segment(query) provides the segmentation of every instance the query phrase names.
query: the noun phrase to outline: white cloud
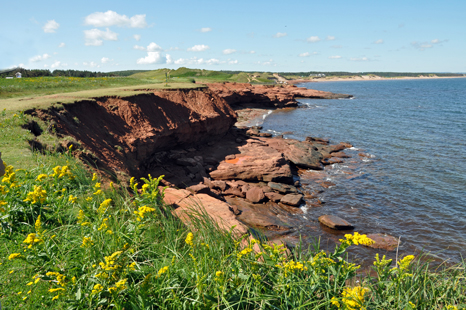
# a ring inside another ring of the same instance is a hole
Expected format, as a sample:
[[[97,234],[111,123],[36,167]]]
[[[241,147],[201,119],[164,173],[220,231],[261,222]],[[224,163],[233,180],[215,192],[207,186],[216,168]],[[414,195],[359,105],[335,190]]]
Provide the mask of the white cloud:
[[[335,40],[335,36],[327,36],[326,39],[328,41],[330,41]]]
[[[163,56],[161,52],[147,52],[147,56],[142,58],[137,59],[136,63],[139,64],[157,64],[170,63],[168,62],[169,60],[171,64],[171,56],[167,55],[168,56]]]
[[[332,59],[339,59],[342,57],[337,55],[335,56],[330,56],[327,58]]]
[[[253,54],[257,53],[253,50],[252,50],[248,53]]]
[[[151,42],[147,47],[147,51],[150,52],[158,52],[162,51],[162,48],[160,46],[153,42]]]
[[[180,58],[174,61],[175,64],[180,65],[193,65],[191,64],[200,65],[204,64],[211,65],[215,65],[227,63],[224,61],[220,61],[219,59],[211,58],[213,59],[208,59],[206,60],[202,58],[193,57],[188,59],[182,58]]]
[[[278,32],[274,35],[272,36],[275,38],[280,38],[288,35],[286,34],[288,33],[284,33]]]
[[[299,57],[309,57],[310,55],[310,53],[308,52],[303,53],[299,54]]]
[[[140,41],[141,37],[141,35],[136,34],[134,36],[133,34],[133,38],[137,41]]]
[[[113,32],[107,28],[106,31],[104,31],[97,29],[86,30],[84,31],[85,39],[85,45],[88,46],[99,46],[103,44],[103,40],[113,41],[117,41],[118,39],[118,34],[114,32]]]
[[[102,62],[104,64],[110,62],[108,61],[112,61],[107,57],[103,57],[101,60],[101,64]]]
[[[28,60],[31,62],[36,62],[40,61],[45,60],[51,57],[49,54],[44,54],[42,55],[37,55],[33,57],[32,57]]]
[[[56,61],[50,66],[52,69],[60,67],[65,67],[69,65],[67,63],[63,63],[60,61]]]
[[[43,27],[43,31],[46,33],[55,33],[55,32],[59,27],[60,25],[54,20],[48,20]]]
[[[168,64],[172,64],[173,62],[171,55],[167,54],[166,57],[166,63]]]
[[[227,63],[232,64],[238,64],[238,60],[231,60]]]
[[[418,41],[411,42],[411,45],[416,48],[422,51],[429,48],[433,48],[435,45],[443,43],[448,41],[447,39],[445,40],[434,39],[429,42],[416,42]]]
[[[102,12],[96,12],[89,15],[85,18],[84,25],[91,25],[97,27],[105,27],[114,26],[136,28],[144,28],[148,26],[145,19],[146,15],[144,14],[139,15],[135,15],[129,19],[126,15],[122,15],[110,10],[104,13]]]
[[[66,44],[62,42],[63,43],[61,43],[57,46],[60,48],[62,48],[66,46]]]
[[[377,40],[373,43],[376,44],[383,44],[384,42],[384,40],[382,39],[378,39],[380,40]]]
[[[223,54],[227,55],[230,54],[234,53],[237,51],[234,49],[225,49],[224,51],[223,49]]]
[[[96,64],[98,63],[92,62],[87,63],[89,62],[83,62],[83,65],[86,66],[93,68],[96,67],[100,67],[100,65]]]
[[[212,31],[212,28],[208,27],[204,27],[206,28],[202,28],[201,27],[200,32],[204,32],[203,33]]]
[[[276,66],[276,65],[273,60],[274,59],[270,59],[269,61],[260,62],[262,61],[255,62],[258,64],[266,66]]]
[[[370,60],[366,57],[362,57],[358,58],[350,58],[351,61],[366,61]]]
[[[141,50],[145,51],[147,49],[145,47],[137,45],[133,45],[135,46],[133,48],[137,50]]]
[[[187,49],[187,51],[191,51],[196,52],[204,51],[210,48],[208,47],[210,46],[204,45],[195,45],[192,47]]]
[[[307,41],[311,43],[313,43],[321,41],[321,39],[317,36],[312,36],[308,38],[307,37]]]

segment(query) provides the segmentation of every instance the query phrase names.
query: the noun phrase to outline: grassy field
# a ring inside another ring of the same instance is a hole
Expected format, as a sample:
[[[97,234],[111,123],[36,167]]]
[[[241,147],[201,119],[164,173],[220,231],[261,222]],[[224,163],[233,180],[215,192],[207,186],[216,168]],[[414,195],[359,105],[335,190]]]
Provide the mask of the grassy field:
[[[3,309],[323,309],[464,309],[466,305],[466,264],[431,269],[425,261],[411,255],[392,261],[376,255],[371,275],[345,259],[347,248],[371,243],[366,236],[357,234],[346,235],[332,253],[321,251],[317,242],[313,249],[288,249],[256,239],[241,244],[241,237],[221,230],[203,213],[193,218],[190,226],[184,225],[161,200],[163,193],[158,186],[159,178],[133,179],[129,189],[102,179],[73,157],[73,147],[62,153],[39,154],[31,152],[27,142],[34,136],[22,127],[32,118],[21,111],[35,100],[4,99],[0,101],[5,107],[0,110],[0,150],[6,165],[6,174],[0,178],[0,302]],[[116,95],[147,91],[151,85],[142,87],[138,86],[91,90],[69,95],[69,100],[98,97],[107,92]],[[58,139],[46,130],[48,125],[36,119],[44,132],[40,137],[50,144],[59,143]],[[46,97],[45,101],[34,102],[45,107],[58,98]],[[25,106],[15,106],[10,100],[18,100],[17,104],[28,102]],[[189,82],[184,87],[200,86]]]

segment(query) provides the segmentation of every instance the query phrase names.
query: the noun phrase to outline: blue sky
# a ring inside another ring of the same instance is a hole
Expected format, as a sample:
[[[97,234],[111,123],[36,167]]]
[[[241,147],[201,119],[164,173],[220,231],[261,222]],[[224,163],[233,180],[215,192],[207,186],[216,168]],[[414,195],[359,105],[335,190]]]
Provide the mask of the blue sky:
[[[0,23],[0,69],[19,65],[31,69],[70,69],[104,71],[189,67],[215,70],[278,71],[375,71],[466,72],[466,0],[422,1],[415,0],[405,1],[312,1],[241,0],[235,1],[57,1],[3,1]]]

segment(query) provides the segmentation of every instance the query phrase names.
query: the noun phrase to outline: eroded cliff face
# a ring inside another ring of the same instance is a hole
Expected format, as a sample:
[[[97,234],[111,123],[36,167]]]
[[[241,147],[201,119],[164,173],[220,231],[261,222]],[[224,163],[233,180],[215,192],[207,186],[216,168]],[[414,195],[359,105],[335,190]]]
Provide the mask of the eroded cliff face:
[[[181,90],[157,91],[152,94],[139,95],[123,98],[102,97],[92,101],[84,101],[66,105],[60,110],[53,108],[46,111],[36,111],[39,117],[54,122],[58,133],[65,136],[70,136],[77,140],[84,148],[89,150],[103,162],[106,168],[115,172],[122,171],[131,176],[142,176],[154,153],[180,146],[187,146],[208,141],[223,136],[235,122],[236,114],[226,102],[207,88],[195,90]]]

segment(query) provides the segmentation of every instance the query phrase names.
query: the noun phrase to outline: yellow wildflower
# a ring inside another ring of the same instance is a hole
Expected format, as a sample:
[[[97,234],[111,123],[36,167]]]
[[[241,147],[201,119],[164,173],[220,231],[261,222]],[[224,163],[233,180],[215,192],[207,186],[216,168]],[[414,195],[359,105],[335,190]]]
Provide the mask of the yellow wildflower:
[[[30,286],[34,284],[35,283],[31,281],[32,282],[29,282],[25,285]]]
[[[400,270],[404,271],[405,270],[407,269],[411,262],[415,257],[413,255],[409,255],[405,257],[400,261],[398,263]]]
[[[77,197],[76,196],[70,195],[68,199],[68,201],[72,203],[76,203]]]
[[[134,271],[136,268],[135,269],[136,265],[136,262],[133,262],[127,266],[130,270]]]
[[[193,246],[193,235],[190,231],[190,234],[189,232],[185,240],[185,243],[191,246]]]
[[[41,215],[39,215],[36,220],[35,225],[35,229],[37,233],[38,234],[40,235],[41,234],[43,229],[42,230]]]
[[[105,213],[105,212],[109,206],[112,201],[112,199],[107,199],[103,201],[100,205],[98,209],[98,213],[101,214]]]
[[[77,219],[78,217],[78,223],[82,223],[84,221],[85,217],[84,211],[80,209],[78,213]]]
[[[108,218],[104,218],[102,222],[102,223],[98,229],[100,232],[100,230],[104,230],[108,228],[107,224]]]
[[[48,175],[46,174],[39,174],[36,179],[36,181],[40,182],[44,179],[48,177]]]
[[[149,184],[144,184],[145,185],[142,185],[141,189],[143,194],[144,193],[145,193],[148,188],[149,188]]]
[[[364,295],[369,291],[367,288],[363,288],[363,287],[358,286],[353,288],[349,287],[345,288],[342,293],[342,303],[347,307],[345,308],[349,310],[353,310],[366,309],[363,307],[364,301]]]
[[[410,301],[409,300],[409,304],[411,308],[411,309],[415,309],[416,307],[416,305]]]
[[[159,277],[163,274],[167,272],[169,270],[169,266],[165,266],[160,269],[158,271],[157,277]]]
[[[216,273],[216,277],[220,278],[223,277],[224,273],[221,271],[217,271]]]
[[[357,245],[361,244],[362,245],[370,245],[374,243],[374,242],[372,239],[368,238],[366,234],[361,235],[357,232],[355,232],[354,235],[349,234],[345,234],[345,238],[347,239],[340,239],[340,242],[347,245],[353,245],[351,244]]]
[[[83,237],[83,239],[81,247],[90,247],[94,244],[91,238],[92,237]]]
[[[86,200],[88,202],[92,201],[92,197],[87,197]]]
[[[27,237],[23,242],[24,243],[29,244],[28,248],[31,248],[34,244],[38,243],[43,242],[43,240],[38,238],[37,238],[35,233],[29,233]]]
[[[341,306],[338,299],[336,297],[332,297],[331,302],[331,303],[339,308],[341,307]]]
[[[57,295],[51,299],[53,300],[51,301],[57,300],[59,297],[59,295]]]
[[[70,144],[69,149],[69,151],[72,151],[73,145],[74,144]]]
[[[11,260],[21,257],[21,254],[19,253],[14,253],[10,255],[9,255],[8,259]]]
[[[65,289],[63,288],[52,288],[48,290],[49,292],[53,293],[54,292],[61,291],[65,291]]]
[[[94,187],[96,190],[101,188],[101,184],[102,183],[98,182],[94,185]]]
[[[103,286],[100,284],[96,284],[96,286],[95,284],[91,293],[92,294],[96,294],[102,291],[103,290]]]
[[[25,202],[31,201],[31,204],[35,204],[39,202],[42,203],[44,203],[47,197],[47,194],[45,190],[43,190],[41,186],[38,186],[34,185],[34,191],[30,192],[27,194],[27,198],[22,201],[26,201]]]
[[[155,208],[151,208],[146,206],[143,206],[138,208],[138,211],[134,211],[135,214],[138,215],[137,220],[140,221],[144,218],[145,214],[146,213],[155,211]]]
[[[95,173],[93,173],[92,181],[96,181],[97,179],[97,174]]]
[[[386,257],[384,254],[381,260],[379,257],[379,254],[377,253],[375,257],[374,266],[379,267],[384,267],[388,265],[392,262],[392,259],[388,259],[388,260],[385,259]]]

